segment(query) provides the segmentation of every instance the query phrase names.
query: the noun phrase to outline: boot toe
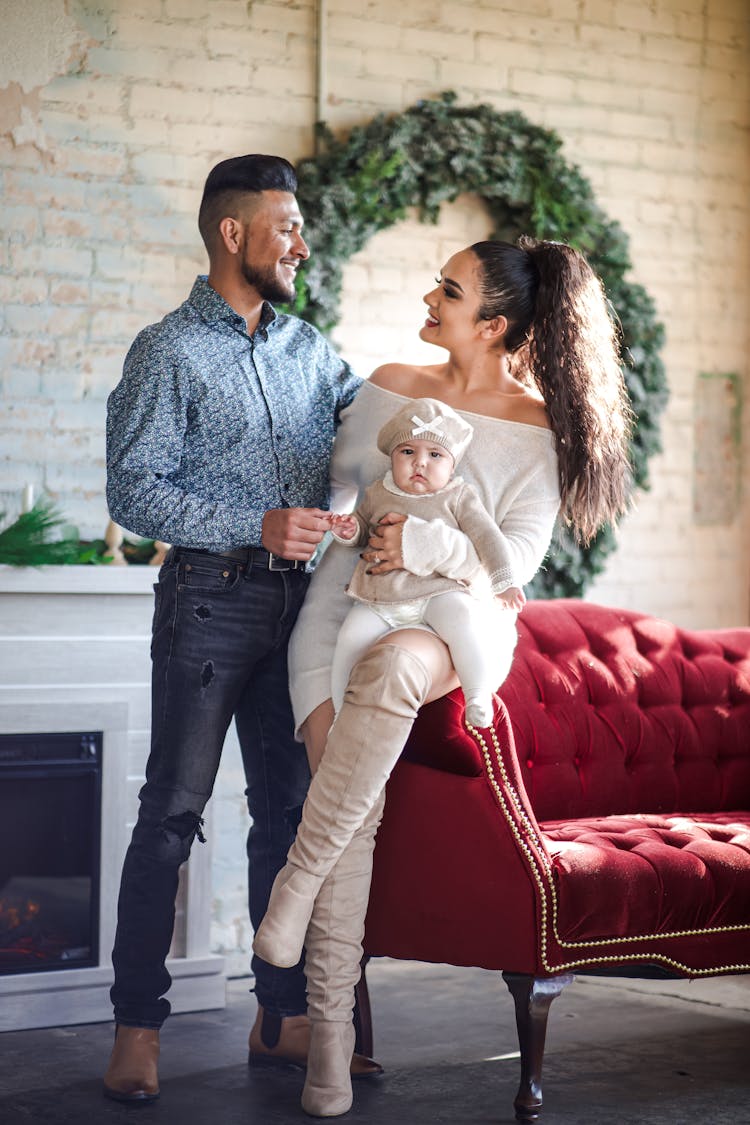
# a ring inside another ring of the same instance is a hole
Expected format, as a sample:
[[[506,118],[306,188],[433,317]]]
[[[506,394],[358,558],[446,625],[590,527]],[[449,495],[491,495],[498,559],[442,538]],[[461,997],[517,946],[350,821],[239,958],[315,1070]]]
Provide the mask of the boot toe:
[[[355,1053],[352,1058],[350,1070],[352,1079],[359,1080],[379,1077],[384,1074],[384,1070],[383,1066],[373,1059],[367,1056]]]
[[[317,895],[322,883],[322,878],[288,864],[278,874],[273,886],[266,913],[256,933],[253,943],[253,951],[268,963],[281,968],[291,968],[297,965],[302,955],[306,933]]]
[[[141,1104],[156,1101],[160,1095],[160,1090],[150,1090],[139,1088],[128,1090],[122,1090],[116,1089],[110,1086],[105,1082],[102,1087],[103,1095],[109,1099],[122,1103],[136,1104]]]
[[[343,1115],[351,1109],[354,1097],[342,1095],[339,1099],[334,1099],[326,1092],[321,1093],[313,1089],[307,1090],[303,1091],[301,1103],[303,1109],[309,1116],[318,1117],[333,1117]]]

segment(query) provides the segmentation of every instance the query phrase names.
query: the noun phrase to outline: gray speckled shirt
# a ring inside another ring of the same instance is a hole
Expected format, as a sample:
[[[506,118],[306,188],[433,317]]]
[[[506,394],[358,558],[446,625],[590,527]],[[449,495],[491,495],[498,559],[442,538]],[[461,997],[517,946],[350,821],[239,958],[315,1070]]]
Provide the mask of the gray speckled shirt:
[[[122,379],[109,396],[107,419],[107,497],[112,520],[134,533],[178,545],[216,550],[260,545],[262,518],[267,510],[289,507],[327,507],[330,452],[340,411],[354,399],[361,382],[314,327],[296,317],[279,314],[266,302],[255,334],[248,336],[245,322],[200,275],[185,303],[137,336],[126,357]]]

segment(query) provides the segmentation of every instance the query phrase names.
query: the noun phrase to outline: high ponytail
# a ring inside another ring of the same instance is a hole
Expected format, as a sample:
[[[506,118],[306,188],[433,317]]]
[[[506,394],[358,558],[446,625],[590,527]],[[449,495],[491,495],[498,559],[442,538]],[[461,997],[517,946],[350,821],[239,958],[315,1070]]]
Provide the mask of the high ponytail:
[[[620,366],[617,334],[600,281],[579,251],[564,244],[523,238],[514,246],[507,243],[479,243],[471,248],[481,262],[483,276],[481,318],[503,315],[509,320],[504,344],[521,376],[534,383],[544,399],[557,447],[562,516],[579,542],[587,545],[603,525],[614,522],[627,509],[632,477],[627,453],[633,418]],[[505,269],[500,279],[498,247],[503,247],[501,254],[505,264],[512,263],[512,276]]]

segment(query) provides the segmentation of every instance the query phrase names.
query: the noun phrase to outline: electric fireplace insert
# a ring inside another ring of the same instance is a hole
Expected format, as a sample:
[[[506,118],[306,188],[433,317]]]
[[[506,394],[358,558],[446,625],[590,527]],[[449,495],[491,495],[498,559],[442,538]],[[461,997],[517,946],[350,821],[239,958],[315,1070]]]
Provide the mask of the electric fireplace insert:
[[[96,966],[100,962],[98,945],[102,740],[101,732],[0,735],[0,975]]]

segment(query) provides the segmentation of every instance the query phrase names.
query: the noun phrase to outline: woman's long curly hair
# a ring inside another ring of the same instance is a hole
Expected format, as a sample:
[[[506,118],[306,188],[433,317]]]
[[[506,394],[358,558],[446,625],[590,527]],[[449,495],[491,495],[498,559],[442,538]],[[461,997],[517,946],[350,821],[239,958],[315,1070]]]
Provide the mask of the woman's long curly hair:
[[[480,320],[503,316],[509,321],[503,345],[512,358],[514,373],[522,381],[535,384],[543,397],[555,438],[558,458],[562,516],[579,542],[587,545],[603,525],[614,522],[627,509],[632,477],[627,451],[633,418],[620,364],[618,333],[600,280],[578,250],[564,244],[522,237],[516,245],[500,241],[478,242],[470,248],[481,263],[481,293]]]

